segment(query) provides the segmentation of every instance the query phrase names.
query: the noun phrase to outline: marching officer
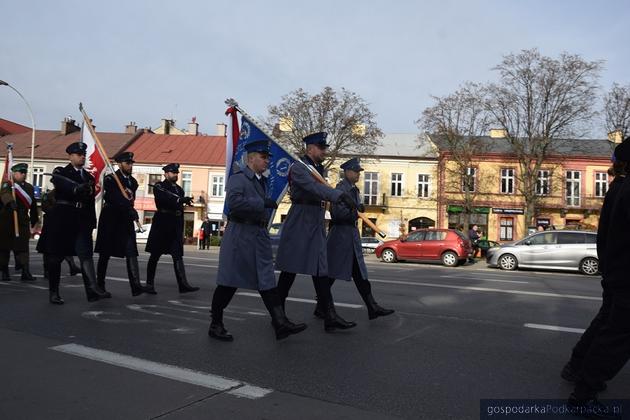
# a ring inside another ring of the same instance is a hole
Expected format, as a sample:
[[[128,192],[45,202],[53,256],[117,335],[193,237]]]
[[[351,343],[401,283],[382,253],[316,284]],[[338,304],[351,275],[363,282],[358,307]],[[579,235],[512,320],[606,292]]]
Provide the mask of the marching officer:
[[[331,227],[329,231],[327,241],[328,271],[331,287],[336,278],[348,281],[352,278],[358,291],[366,305],[369,319],[372,320],[380,316],[386,316],[392,314],[394,310],[382,308],[375,300],[372,294],[366,266],[364,261],[360,237],[357,227],[358,214],[357,209],[363,213],[364,207],[360,199],[359,189],[355,186],[360,177],[360,172],[364,170],[361,166],[358,158],[352,158],[340,166],[344,171],[344,178],[336,185],[337,189],[349,195],[356,205],[356,209],[351,208],[343,202],[334,203],[331,207]],[[323,318],[323,312],[319,304],[316,310],[316,316]]]
[[[159,259],[162,254],[170,254],[173,260],[175,273],[180,293],[199,291],[199,287],[194,287],[188,284],[183,261],[184,217],[183,205],[192,205],[193,198],[184,196],[184,190],[176,183],[179,171],[179,163],[170,163],[162,168],[166,179],[153,185],[153,192],[157,210],[153,220],[145,250],[151,254],[147,265],[147,279],[145,293],[156,294],[154,286],[155,273]]]
[[[267,180],[262,174],[269,166],[270,146],[267,140],[249,142],[244,146],[247,153],[247,165],[234,173],[228,180],[226,202],[229,209],[228,223],[221,245],[217,281],[217,286],[214,292],[211,311],[212,319],[208,334],[212,337],[224,341],[232,341],[233,337],[223,326],[223,312],[239,287],[258,290],[271,317],[273,326],[278,340],[300,332],[306,328],[305,324],[294,324],[287,319],[276,289],[271,242],[267,229],[268,218],[267,209],[277,209],[277,203],[267,196],[268,187]]]
[[[324,311],[325,331],[332,331],[336,329],[348,329],[357,325],[353,322],[346,321],[338,315],[335,310],[328,277],[327,248],[324,222],[325,218],[325,201],[335,202],[342,201],[353,210],[356,206],[353,200],[348,194],[318,182],[302,163],[296,162],[291,165],[289,174],[291,206],[283,227],[276,258],[276,266],[281,272],[278,282],[278,290],[283,306],[297,273],[312,275],[313,282],[320,304]],[[301,158],[304,163],[313,167],[320,175],[324,177],[324,168],[322,164],[329,146],[326,142],[327,132],[309,134],[303,140],[306,145],[306,155]]]
[[[139,276],[138,253],[136,242],[136,234],[134,223],[140,219],[134,207],[135,194],[138,188],[138,182],[132,175],[134,161],[132,152],[124,152],[117,155],[114,159],[119,164],[119,169],[113,174],[105,176],[103,182],[103,204],[98,225],[98,230],[95,248],[95,252],[100,253],[97,265],[97,283],[101,289],[105,290],[105,280],[108,262],[111,256],[126,259],[127,271],[132,295],[137,296],[143,293],[144,289],[141,285]],[[114,177],[118,177],[125,190],[124,196]]]
[[[59,289],[61,262],[68,256],[78,255],[87,298],[91,302],[112,296],[100,289],[96,283],[96,279],[93,258],[93,247],[92,232],[96,225],[95,200],[95,179],[84,169],[87,146],[83,143],[77,142],[69,145],[66,149],[70,162],[66,167],[57,167],[53,172],[52,182],[55,187],[55,205],[48,211],[38,247],[39,251],[44,253],[49,281],[50,303],[63,305],[64,301],[59,294]]]
[[[11,280],[8,270],[10,251],[14,252],[16,263],[21,265],[22,269],[21,280],[26,281],[34,281],[29,269],[29,240],[31,236],[31,230],[39,221],[33,186],[25,181],[28,168],[26,163],[12,165],[11,169],[13,182],[16,190],[14,200],[11,184],[7,182],[0,187],[0,201],[2,205],[0,209],[0,269],[2,273],[1,280],[6,281]],[[16,210],[19,236],[15,237],[14,212]]]

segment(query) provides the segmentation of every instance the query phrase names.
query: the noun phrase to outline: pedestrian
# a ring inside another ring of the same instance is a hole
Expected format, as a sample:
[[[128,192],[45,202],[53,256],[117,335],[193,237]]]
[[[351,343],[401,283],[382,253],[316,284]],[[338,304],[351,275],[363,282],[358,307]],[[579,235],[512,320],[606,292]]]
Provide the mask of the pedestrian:
[[[112,296],[100,289],[96,283],[96,279],[93,258],[93,247],[92,232],[96,225],[95,200],[95,179],[84,169],[87,145],[81,142],[77,142],[69,145],[66,149],[70,162],[67,166],[55,168],[51,182],[55,187],[55,205],[48,211],[37,249],[44,254],[48,271],[49,285],[49,301],[54,304],[64,304],[59,292],[61,262],[67,257],[76,255],[79,257],[87,300],[91,302]]]
[[[361,166],[358,158],[353,158],[340,165],[343,171],[343,179],[336,185],[336,189],[348,194],[354,201],[356,209],[351,208],[342,202],[332,204],[330,212],[331,216],[330,227],[327,239],[328,271],[331,287],[336,278],[348,281],[352,279],[368,310],[368,318],[372,320],[380,316],[386,316],[392,314],[394,310],[382,308],[374,299],[363,255],[361,240],[357,226],[358,215],[357,211],[364,212],[364,206],[361,202],[359,190],[356,185],[360,177],[360,172],[364,170]],[[323,318],[323,310],[319,304],[316,309],[316,316]]]
[[[613,378],[623,367],[630,357],[630,279],[628,275],[630,247],[628,240],[630,236],[630,178],[626,176],[630,159],[630,138],[626,138],[614,151],[615,166],[618,174],[611,185],[603,204],[597,238],[598,253],[602,275],[603,301],[600,310],[573,350],[571,358],[561,373],[562,377],[575,382],[574,390],[568,401],[570,406],[593,412],[601,412],[607,408],[597,400],[597,394],[607,387],[605,382]],[[608,418],[603,413],[601,417]]]
[[[261,174],[268,168],[271,147],[268,140],[248,142],[244,147],[247,153],[246,166],[236,171],[228,180],[226,202],[229,209],[228,222],[220,249],[217,285],[213,295],[211,311],[212,320],[208,333],[211,337],[224,341],[232,341],[233,337],[225,328],[223,322],[223,312],[239,287],[258,291],[271,317],[276,336],[278,340],[300,332],[306,328],[306,324],[295,324],[287,319],[276,288],[271,242],[267,228],[269,216],[266,209],[277,209],[277,203],[266,195],[269,189],[267,179]]]
[[[470,262],[474,262],[478,251],[479,251],[479,244],[478,244],[480,237],[480,233],[478,232],[479,228],[475,223],[469,230],[468,235],[472,245],[472,255],[469,259]]]
[[[355,322],[349,322],[340,317],[335,310],[328,275],[327,248],[325,226],[325,201],[336,202],[343,200],[351,209],[356,206],[352,198],[347,194],[318,182],[304,164],[310,165],[324,178],[324,168],[322,164],[329,146],[326,142],[327,133],[321,132],[308,135],[303,140],[306,145],[306,155],[301,158],[303,163],[294,162],[289,169],[289,188],[292,205],[284,222],[276,258],[276,266],[281,272],[278,282],[278,290],[283,306],[297,273],[311,275],[320,305],[324,309],[325,331],[332,331],[336,329],[348,329],[356,326]]]
[[[199,250],[203,250],[205,249],[204,238],[204,231],[201,227],[198,232],[198,248]]]
[[[210,244],[210,237],[212,233],[212,226],[209,220],[208,216],[206,216],[202,224],[200,229],[203,240],[201,241],[202,247],[201,249],[204,249],[209,248]]]
[[[180,293],[199,291],[199,287],[193,287],[187,281],[183,260],[184,220],[184,205],[192,205],[193,198],[185,196],[184,190],[176,183],[179,172],[179,163],[170,163],[162,168],[164,172],[164,180],[155,184],[153,190],[157,210],[153,219],[145,250],[150,253],[147,269],[146,293],[155,294],[154,281],[158,261],[162,254],[170,254],[173,260],[174,270]]]
[[[103,203],[98,226],[95,250],[99,255],[97,266],[97,284],[102,290],[106,290],[105,284],[108,262],[110,257],[125,258],[128,277],[132,296],[138,296],[145,291],[140,282],[136,233],[134,224],[139,221],[139,215],[135,209],[134,204],[138,183],[132,174],[133,170],[134,156],[132,152],[122,152],[113,158],[118,164],[119,168],[115,173],[105,176],[103,182]],[[124,189],[124,195],[117,183],[114,177],[117,177]]]
[[[28,165],[24,163],[19,163],[11,166],[12,181],[3,183],[0,187],[0,201],[2,205],[0,209],[0,260],[1,280],[6,281],[11,280],[8,268],[11,250],[14,254],[16,263],[21,265],[21,281],[31,281],[35,280],[30,272],[29,261],[29,242],[32,230],[39,221],[33,185],[25,181],[28,169]],[[16,238],[14,214],[17,214],[17,224],[19,234]]]

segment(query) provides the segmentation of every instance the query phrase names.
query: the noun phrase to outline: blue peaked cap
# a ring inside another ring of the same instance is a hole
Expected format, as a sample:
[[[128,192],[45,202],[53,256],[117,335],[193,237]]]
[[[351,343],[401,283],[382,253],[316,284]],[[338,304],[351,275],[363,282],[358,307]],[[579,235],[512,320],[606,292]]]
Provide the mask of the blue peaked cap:
[[[316,132],[318,133],[314,133],[310,134],[303,138],[303,140],[307,145],[311,144],[315,144],[320,146],[323,147],[329,147],[329,144],[326,143],[326,139],[328,134],[325,132]]]
[[[244,145],[245,151],[249,153],[252,152],[265,153],[271,155],[270,151],[271,147],[270,141],[266,140],[255,140],[251,141]]]
[[[344,170],[350,170],[358,172],[365,170],[361,167],[359,158],[355,157],[343,163],[340,167]]]

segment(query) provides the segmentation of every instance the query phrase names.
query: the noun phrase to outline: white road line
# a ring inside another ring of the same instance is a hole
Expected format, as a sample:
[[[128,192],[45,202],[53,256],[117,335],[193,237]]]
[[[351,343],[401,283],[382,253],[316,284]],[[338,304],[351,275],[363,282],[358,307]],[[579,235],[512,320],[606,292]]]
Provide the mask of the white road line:
[[[584,329],[564,327],[558,326],[539,324],[526,323],[523,327],[529,328],[540,329],[544,330],[557,331],[574,333],[581,334],[585,331]]]
[[[467,280],[475,280],[487,282],[495,282],[516,283],[527,284],[530,282],[524,281],[509,280],[491,279],[486,279],[475,277],[462,276],[450,275],[443,275],[439,277],[442,278],[449,278]]]
[[[50,349],[56,351],[129,369],[166,378],[203,387],[215,390],[224,391],[232,395],[253,399],[263,398],[274,390],[254,386],[244,382],[207,373],[151,361],[122,354],[71,343],[52,347]]]
[[[361,305],[335,302],[335,306],[351,308],[358,309],[364,307]],[[297,298],[288,297],[287,300],[291,301],[307,303],[316,303],[316,300],[311,299],[307,299]],[[237,292],[237,295],[252,297],[260,297],[260,295],[255,293],[243,292]]]
[[[27,283],[13,282],[0,282],[0,285],[6,286],[10,286],[25,287],[37,289],[47,290],[50,288]]]
[[[561,294],[541,292],[536,292],[505,289],[497,289],[467,286],[461,286],[437,284],[417,282],[412,282],[388,280],[370,279],[371,282],[391,284],[398,284],[414,286],[443,288],[487,292],[525,295],[551,297],[586,300],[600,301],[602,297],[595,297],[589,296]]]

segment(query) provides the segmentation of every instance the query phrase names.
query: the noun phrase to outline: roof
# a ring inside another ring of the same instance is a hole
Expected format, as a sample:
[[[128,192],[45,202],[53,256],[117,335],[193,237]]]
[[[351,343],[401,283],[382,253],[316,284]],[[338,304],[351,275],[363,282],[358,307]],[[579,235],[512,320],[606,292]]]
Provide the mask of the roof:
[[[606,139],[554,139],[550,149],[549,156],[565,156],[591,158],[605,158],[609,160],[616,144]],[[489,154],[513,154],[512,148],[509,141],[505,138],[492,138],[488,136],[478,137],[480,144],[480,148],[485,150]],[[438,147],[441,152],[449,151],[449,146],[444,136],[433,135],[429,135],[430,139]]]
[[[36,130],[35,143],[35,151],[34,155],[36,159],[58,159],[62,160],[67,159],[67,154],[65,150],[68,145],[74,142],[80,141],[81,135],[80,130],[63,136],[59,130]],[[123,149],[133,138],[142,132],[136,134],[118,133],[97,132],[98,137],[110,158]],[[14,158],[30,158],[32,135],[30,131],[24,133],[8,135],[3,137],[1,141],[14,144],[13,152]],[[5,148],[0,146],[0,155],[5,156]]]
[[[162,164],[176,162],[185,165],[225,166],[226,137],[222,136],[192,135],[170,135],[150,133],[142,133],[126,150],[134,153],[134,160],[139,163],[146,164]]]
[[[380,141],[374,152],[374,156],[387,157],[429,157],[436,158],[437,154],[431,142],[424,135],[420,135],[416,133],[388,133]]]
[[[4,119],[0,118],[0,136],[5,136],[5,135],[21,133],[26,132],[30,132],[32,128]]]

